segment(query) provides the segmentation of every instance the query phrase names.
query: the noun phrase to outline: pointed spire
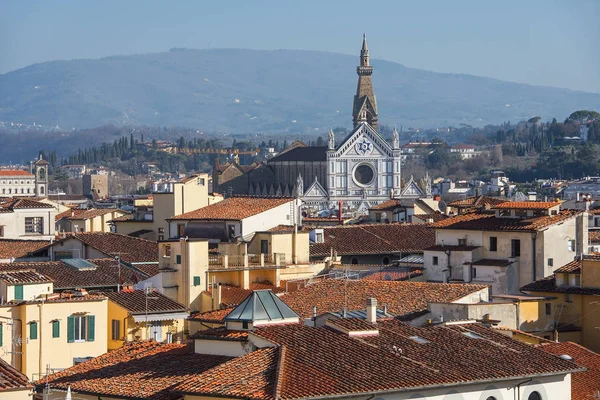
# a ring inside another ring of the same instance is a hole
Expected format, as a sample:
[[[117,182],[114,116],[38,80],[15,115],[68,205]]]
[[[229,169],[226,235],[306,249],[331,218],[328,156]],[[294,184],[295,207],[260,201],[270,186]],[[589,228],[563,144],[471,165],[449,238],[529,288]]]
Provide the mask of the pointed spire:
[[[368,51],[368,48],[366,38],[366,33],[363,33],[363,40],[362,51]]]
[[[366,33],[363,33],[363,41],[361,51],[360,62],[360,66],[369,66],[369,52],[367,43],[366,38]]]

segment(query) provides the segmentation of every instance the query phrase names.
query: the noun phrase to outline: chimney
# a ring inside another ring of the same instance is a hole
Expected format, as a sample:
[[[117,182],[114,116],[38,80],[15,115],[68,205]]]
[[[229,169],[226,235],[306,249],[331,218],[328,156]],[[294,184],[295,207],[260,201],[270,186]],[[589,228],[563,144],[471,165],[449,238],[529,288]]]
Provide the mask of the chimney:
[[[377,302],[376,298],[368,298],[367,301],[367,309],[366,307],[367,315],[367,322],[372,323],[376,323],[377,321]]]
[[[221,308],[222,296],[222,287],[220,281],[214,289],[216,292],[215,301],[215,305],[216,309],[220,309]]]
[[[589,249],[588,221],[588,212],[583,212],[578,214],[576,218],[576,241],[575,239],[576,247],[576,255],[581,256],[587,254]]]
[[[579,202],[580,202],[581,198],[581,194],[582,193],[578,192],[576,194],[576,201]]]

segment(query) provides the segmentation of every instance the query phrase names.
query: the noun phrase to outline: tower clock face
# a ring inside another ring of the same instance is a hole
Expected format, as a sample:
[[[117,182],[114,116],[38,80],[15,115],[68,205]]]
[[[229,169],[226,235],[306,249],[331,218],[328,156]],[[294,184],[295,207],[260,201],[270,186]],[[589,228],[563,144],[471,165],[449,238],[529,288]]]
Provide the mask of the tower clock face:
[[[362,138],[355,144],[355,148],[356,152],[360,155],[370,155],[373,149],[373,145],[371,142],[364,138]]]
[[[364,163],[359,165],[354,169],[353,178],[356,183],[361,186],[368,186],[374,181],[375,173],[373,168],[370,164]]]

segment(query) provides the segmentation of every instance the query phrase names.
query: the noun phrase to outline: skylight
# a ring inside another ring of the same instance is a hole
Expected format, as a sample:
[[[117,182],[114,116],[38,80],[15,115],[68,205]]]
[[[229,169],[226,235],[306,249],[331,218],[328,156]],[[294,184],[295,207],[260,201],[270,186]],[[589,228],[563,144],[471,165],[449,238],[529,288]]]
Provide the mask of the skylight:
[[[428,340],[418,336],[410,336],[409,339],[410,339],[417,343],[422,344],[431,343]]]
[[[483,337],[475,333],[471,332],[462,332],[463,335],[473,339],[483,339]]]

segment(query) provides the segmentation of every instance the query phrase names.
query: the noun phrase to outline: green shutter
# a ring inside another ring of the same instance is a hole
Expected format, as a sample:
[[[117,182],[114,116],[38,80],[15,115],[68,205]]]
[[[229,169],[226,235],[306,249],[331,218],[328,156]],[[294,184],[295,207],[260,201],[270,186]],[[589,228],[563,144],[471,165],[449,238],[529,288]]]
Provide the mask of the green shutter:
[[[200,276],[194,276],[193,278],[193,282],[194,286],[200,286],[201,282],[200,284]]]
[[[0,346],[3,346],[3,325],[4,324],[0,323]]]
[[[95,316],[91,315],[90,314],[87,318],[87,326],[88,330],[87,335],[87,341],[94,341],[95,339]]]
[[[67,321],[67,339],[68,343],[70,343],[74,342],[75,327],[74,320],[74,316],[68,316]]]
[[[23,300],[23,285],[15,285],[14,287],[15,293],[14,297],[16,301],[17,300]]]
[[[60,337],[60,321],[57,320],[52,322],[52,336],[53,338],[57,338]]]
[[[33,340],[37,339],[38,337],[37,322],[33,322],[31,323],[30,324],[30,339]]]
[[[181,255],[177,255],[176,258],[176,262],[177,264],[181,264]]]

